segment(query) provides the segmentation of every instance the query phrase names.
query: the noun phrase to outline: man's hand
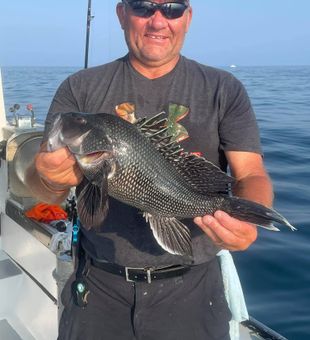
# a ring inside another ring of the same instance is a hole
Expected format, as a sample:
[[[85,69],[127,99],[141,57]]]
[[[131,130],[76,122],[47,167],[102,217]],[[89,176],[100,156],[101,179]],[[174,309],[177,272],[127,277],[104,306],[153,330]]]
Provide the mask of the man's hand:
[[[257,227],[250,223],[238,220],[230,216],[226,213],[222,211],[216,211],[214,216],[208,215],[201,217],[196,217],[194,221],[210,238],[215,244],[221,248],[233,251],[241,250],[245,250],[256,240],[257,236]]]
[[[45,145],[42,145],[39,152],[37,153],[33,162],[26,171],[25,182],[33,196],[41,201],[53,204],[59,204],[65,200],[69,193],[70,188],[79,184],[82,180],[83,176],[74,156],[69,151],[67,148],[62,148],[52,152],[47,152]]]
[[[233,190],[234,195],[246,199],[262,204],[268,207],[272,206],[273,193],[271,181],[264,167],[263,160],[260,154],[250,152],[228,151],[225,154],[232,174],[236,181]],[[196,217],[194,221],[211,239],[215,244],[221,248],[233,251],[240,250],[246,250],[257,238],[257,227],[249,222],[244,222],[230,216],[226,213],[222,211],[216,211],[214,216],[206,215],[202,217]]]
[[[52,186],[63,188],[67,188],[78,185],[82,181],[83,176],[74,156],[70,152],[67,148],[62,148],[57,150],[53,152],[45,152],[45,146],[43,145],[40,151],[36,156],[35,161],[35,167],[37,170],[39,176],[45,181]]]

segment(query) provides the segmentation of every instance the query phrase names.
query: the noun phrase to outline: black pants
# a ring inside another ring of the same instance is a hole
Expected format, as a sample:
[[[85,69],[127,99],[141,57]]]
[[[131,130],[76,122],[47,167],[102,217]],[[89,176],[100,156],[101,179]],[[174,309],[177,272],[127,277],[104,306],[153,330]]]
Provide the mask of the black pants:
[[[126,282],[124,278],[91,266],[88,272],[84,277],[89,287],[88,304],[84,309],[74,303],[71,294],[71,283],[74,279],[74,276],[68,281],[64,289],[62,299],[65,307],[60,324],[58,340],[194,340],[229,340],[229,322],[231,315],[224,296],[222,280],[218,260],[215,259],[209,263],[196,266],[182,276],[170,279],[155,280],[150,283],[136,283]]]

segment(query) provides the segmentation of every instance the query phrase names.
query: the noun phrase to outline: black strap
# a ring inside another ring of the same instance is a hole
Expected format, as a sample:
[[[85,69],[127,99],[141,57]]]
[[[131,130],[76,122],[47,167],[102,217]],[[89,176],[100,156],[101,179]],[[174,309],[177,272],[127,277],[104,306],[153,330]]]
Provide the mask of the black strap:
[[[78,306],[84,308],[86,307],[88,302],[87,300],[89,292],[88,286],[87,282],[85,278],[87,277],[90,264],[90,260],[88,256],[84,251],[80,243],[80,238],[78,238],[78,242],[71,248],[76,250],[73,254],[75,258],[76,274],[76,279],[72,282],[71,289],[72,294],[74,303]]]

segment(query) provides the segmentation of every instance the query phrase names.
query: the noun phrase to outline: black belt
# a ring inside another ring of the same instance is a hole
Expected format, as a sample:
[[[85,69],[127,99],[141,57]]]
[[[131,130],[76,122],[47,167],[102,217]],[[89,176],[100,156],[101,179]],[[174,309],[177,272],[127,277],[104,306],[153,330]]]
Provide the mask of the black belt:
[[[101,262],[91,259],[91,264],[95,267],[103,270],[107,272],[121,276],[125,278],[129,282],[146,282],[150,283],[154,280],[156,280],[181,276],[185,273],[190,270],[190,266],[185,266],[179,265],[161,268],[156,269],[151,267],[141,268],[126,267],[111,263]]]

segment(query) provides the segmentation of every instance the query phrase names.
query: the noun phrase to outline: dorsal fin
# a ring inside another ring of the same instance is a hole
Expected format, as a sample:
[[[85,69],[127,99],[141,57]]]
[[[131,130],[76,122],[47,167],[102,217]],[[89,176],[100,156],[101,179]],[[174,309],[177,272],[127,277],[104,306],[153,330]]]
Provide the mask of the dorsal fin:
[[[194,191],[203,194],[215,192],[227,192],[230,186],[235,180],[224,172],[214,164],[202,157],[197,156],[184,151],[180,144],[174,140],[174,136],[168,134],[168,129],[166,125],[167,119],[163,118],[163,111],[153,117],[140,119],[135,124],[142,134],[146,136],[163,156],[169,161],[182,176]]]
[[[146,118],[146,117],[138,119],[134,124],[141,132],[145,131],[147,132],[152,131],[156,131],[160,130],[165,127],[166,127],[167,118],[164,118],[163,116],[164,112],[161,112],[150,118]]]

